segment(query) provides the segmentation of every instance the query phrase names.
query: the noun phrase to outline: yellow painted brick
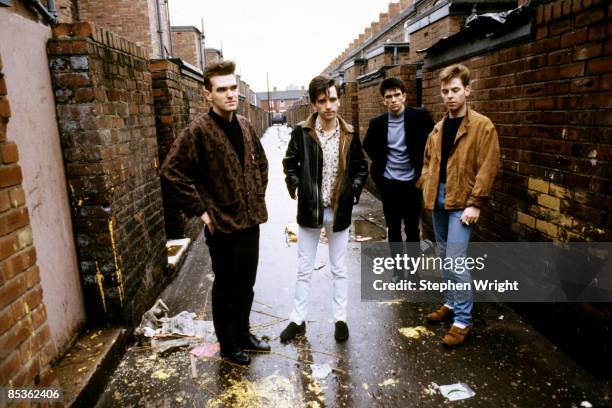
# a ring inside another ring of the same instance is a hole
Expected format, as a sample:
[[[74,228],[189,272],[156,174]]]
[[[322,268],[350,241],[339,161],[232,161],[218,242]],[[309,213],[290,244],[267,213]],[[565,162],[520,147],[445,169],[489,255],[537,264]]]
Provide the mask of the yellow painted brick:
[[[563,199],[566,198],[570,197],[570,193],[568,189],[559,185],[552,183],[550,183],[549,192],[549,194],[555,197]]]
[[[519,211],[518,213],[518,217],[517,221],[522,224],[523,224],[532,228],[535,228],[536,220],[535,218],[529,215]]]
[[[542,232],[551,237],[557,237],[558,235],[558,226],[548,222],[540,220],[536,220],[536,229]]]
[[[532,190],[535,190],[540,192],[547,193],[549,192],[549,188],[550,182],[540,179],[530,177],[528,181],[528,188]]]
[[[560,227],[571,228],[574,226],[574,220],[572,217],[554,210],[550,210],[549,213],[549,220],[560,226]]]
[[[544,219],[548,219],[549,217],[549,209],[546,208],[539,205],[531,205],[529,208],[528,212],[533,216],[536,218]]]
[[[538,197],[538,204],[542,205],[542,206],[556,210],[560,210],[560,199],[549,195],[543,194],[539,194]]]

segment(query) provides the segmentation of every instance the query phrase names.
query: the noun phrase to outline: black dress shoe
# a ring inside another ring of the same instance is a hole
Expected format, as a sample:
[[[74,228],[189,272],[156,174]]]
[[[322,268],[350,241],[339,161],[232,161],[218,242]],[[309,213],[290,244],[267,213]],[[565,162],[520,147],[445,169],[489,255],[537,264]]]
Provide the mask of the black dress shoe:
[[[336,322],[335,323],[335,331],[334,336],[337,342],[343,342],[347,340],[349,336],[349,332],[347,324],[343,321],[338,321]]]
[[[257,338],[254,334],[249,334],[247,337],[243,338],[239,341],[239,345],[242,349],[246,350],[261,351],[270,351],[271,349],[270,345],[266,342]]]
[[[221,357],[233,363],[241,365],[249,365],[251,360],[249,355],[238,347],[233,348],[228,351],[222,350],[220,353]]]
[[[285,342],[289,341],[293,339],[299,334],[305,334],[305,322],[302,322],[302,324],[298,325],[294,322],[290,322],[286,328],[281,332],[280,336],[281,342]]]

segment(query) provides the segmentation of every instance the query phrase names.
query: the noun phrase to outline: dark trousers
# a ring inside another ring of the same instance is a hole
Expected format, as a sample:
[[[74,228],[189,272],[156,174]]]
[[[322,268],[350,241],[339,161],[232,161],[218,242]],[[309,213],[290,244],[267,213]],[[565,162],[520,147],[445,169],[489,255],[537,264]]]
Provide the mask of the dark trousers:
[[[385,220],[388,230],[388,240],[391,245],[391,250],[394,255],[403,252],[402,223],[406,237],[406,242],[413,242],[418,243],[420,239],[419,224],[422,205],[422,194],[420,190],[415,187],[415,181],[400,181],[387,179],[382,177],[378,185],[382,198],[383,209]]]
[[[229,350],[235,347],[239,338],[249,335],[249,318],[254,295],[253,289],[256,279],[259,251],[259,237],[260,233],[259,224],[246,229],[227,234],[216,230],[212,237],[207,228],[205,232],[212,262],[212,267],[215,277],[212,289],[212,303],[213,321],[217,337],[223,350]]]

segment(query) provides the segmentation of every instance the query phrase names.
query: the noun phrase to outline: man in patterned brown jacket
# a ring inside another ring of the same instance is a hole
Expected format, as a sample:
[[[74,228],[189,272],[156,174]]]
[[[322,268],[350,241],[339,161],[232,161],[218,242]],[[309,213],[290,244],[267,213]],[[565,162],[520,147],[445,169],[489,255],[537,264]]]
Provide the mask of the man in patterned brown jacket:
[[[270,346],[250,333],[249,317],[254,295],[253,288],[256,278],[259,249],[259,225],[267,220],[265,193],[267,182],[268,163],[262,146],[254,129],[247,119],[236,114],[238,103],[238,83],[234,74],[235,64],[229,60],[208,65],[204,73],[205,95],[212,107],[208,113],[202,115],[189,124],[176,140],[161,169],[162,182],[172,202],[189,216],[200,216],[205,224],[205,233],[215,276],[212,292],[213,321],[221,349],[221,356],[235,363],[246,365],[250,363],[250,356],[243,350],[270,351]]]

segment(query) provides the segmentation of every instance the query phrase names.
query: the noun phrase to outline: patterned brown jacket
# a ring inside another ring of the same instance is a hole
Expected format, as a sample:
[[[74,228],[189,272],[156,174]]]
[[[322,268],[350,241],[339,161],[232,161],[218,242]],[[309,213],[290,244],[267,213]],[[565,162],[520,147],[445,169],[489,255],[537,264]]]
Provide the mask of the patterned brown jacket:
[[[265,153],[253,127],[245,117],[237,116],[244,138],[244,171],[236,152],[228,138],[210,115],[206,113],[196,119],[182,131],[175,141],[162,166],[160,176],[170,200],[166,205],[177,206],[188,216],[201,216],[204,212],[208,213],[216,229],[226,234],[266,222],[267,212],[265,201],[265,192],[268,180],[268,163]]]

